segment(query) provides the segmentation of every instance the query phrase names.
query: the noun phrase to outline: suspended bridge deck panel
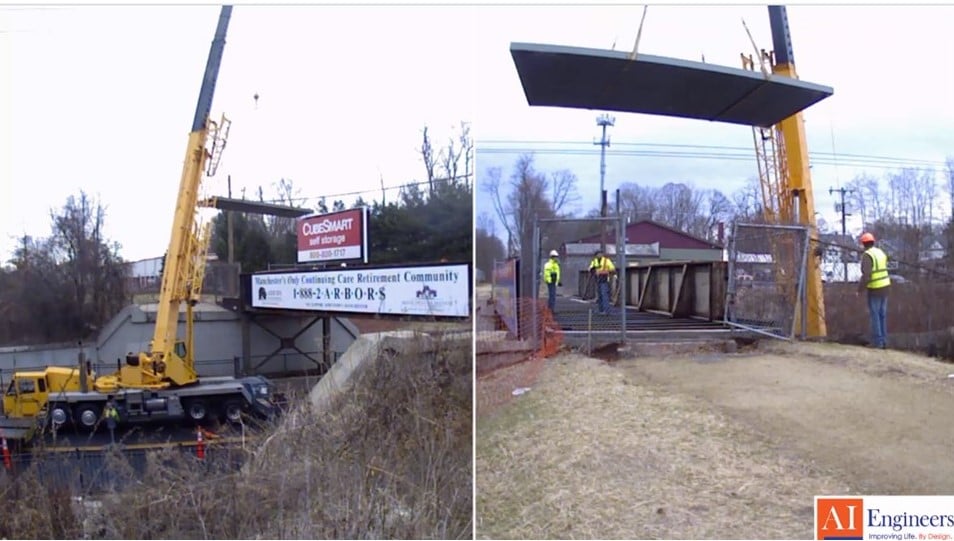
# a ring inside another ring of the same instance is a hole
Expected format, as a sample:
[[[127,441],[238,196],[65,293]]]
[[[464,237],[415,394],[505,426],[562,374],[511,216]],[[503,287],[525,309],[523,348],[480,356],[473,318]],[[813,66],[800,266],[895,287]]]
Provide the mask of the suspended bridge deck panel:
[[[773,125],[834,94],[832,88],[778,75],[764,76],[761,72],[685,60],[640,54],[632,61],[629,52],[526,43],[511,43],[511,53],[529,105],[561,107],[648,114],[766,127]]]

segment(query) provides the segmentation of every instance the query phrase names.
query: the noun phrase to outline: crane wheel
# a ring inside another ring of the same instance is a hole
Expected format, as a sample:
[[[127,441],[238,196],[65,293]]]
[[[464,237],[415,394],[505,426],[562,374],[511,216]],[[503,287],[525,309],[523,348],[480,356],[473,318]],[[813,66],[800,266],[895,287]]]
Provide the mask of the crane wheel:
[[[54,427],[59,428],[65,426],[69,421],[71,416],[68,407],[61,404],[54,404],[50,409],[50,418]]]
[[[101,416],[100,408],[97,405],[91,404],[82,404],[77,407],[75,417],[78,421],[79,425],[94,432]]]
[[[188,416],[192,421],[199,422],[206,420],[208,416],[208,408],[203,400],[192,400],[187,403],[185,410]]]
[[[242,402],[237,399],[229,399],[223,404],[222,409],[223,415],[226,421],[230,423],[238,424],[242,422],[243,408]]]

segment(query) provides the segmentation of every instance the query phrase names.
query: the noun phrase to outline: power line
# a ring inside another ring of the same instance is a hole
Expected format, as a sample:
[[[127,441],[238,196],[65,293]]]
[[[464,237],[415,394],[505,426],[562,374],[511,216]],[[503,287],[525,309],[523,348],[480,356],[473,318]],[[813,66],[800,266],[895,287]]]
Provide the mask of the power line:
[[[617,155],[639,157],[663,157],[709,159],[726,159],[734,161],[756,161],[751,148],[714,145],[643,143],[625,143],[615,142],[616,147],[627,147],[631,149],[612,150],[608,152]],[[813,164],[841,166],[848,164],[883,169],[891,169],[901,167],[917,167],[946,168],[946,161],[882,156],[864,154],[840,153],[818,151],[809,153]],[[554,148],[561,146],[586,145],[590,143],[571,141],[525,141],[488,140],[478,142],[478,153],[489,154],[531,153],[539,154],[592,155],[598,151],[586,148]],[[551,145],[551,147],[531,147],[526,145]],[[498,146],[496,145],[525,145],[523,146]]]
[[[440,183],[450,183],[469,178],[473,176],[473,173],[466,173],[453,177],[449,177],[434,179],[430,181],[422,181],[365,190],[317,196],[306,196],[283,199],[272,199],[263,201],[270,203],[292,203],[299,202],[304,203],[312,199],[318,201],[322,199],[333,200],[338,198],[397,190],[413,186],[419,186]]]

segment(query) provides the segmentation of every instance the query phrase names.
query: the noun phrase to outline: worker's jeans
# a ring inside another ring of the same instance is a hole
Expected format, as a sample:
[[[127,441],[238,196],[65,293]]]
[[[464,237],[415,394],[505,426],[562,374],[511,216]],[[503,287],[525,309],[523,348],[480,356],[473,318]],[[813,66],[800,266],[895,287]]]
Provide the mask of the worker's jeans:
[[[887,296],[876,296],[868,293],[868,305],[871,323],[872,341],[872,346],[882,348],[886,348],[886,320]]]
[[[608,312],[609,308],[609,298],[610,294],[609,287],[609,281],[605,279],[598,279],[598,304],[599,312],[604,314]]]
[[[547,284],[548,294],[548,307],[551,313],[555,313],[556,291],[557,283],[552,282]]]

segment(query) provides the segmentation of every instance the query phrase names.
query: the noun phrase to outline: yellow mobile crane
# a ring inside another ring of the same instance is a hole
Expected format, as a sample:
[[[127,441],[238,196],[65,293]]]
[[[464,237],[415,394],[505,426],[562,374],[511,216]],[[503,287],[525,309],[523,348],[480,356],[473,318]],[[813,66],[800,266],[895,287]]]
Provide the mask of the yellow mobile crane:
[[[809,230],[810,247],[817,246],[818,235],[815,216],[814,198],[803,116],[800,112],[769,128],[753,128],[762,189],[764,217],[769,224],[804,225]],[[771,73],[797,79],[790,31],[785,6],[772,5],[768,7],[774,51],[761,53],[760,64],[767,77],[766,62],[771,68]],[[806,292],[805,329],[808,337],[823,337],[827,335],[821,269],[814,255],[814,251],[810,249],[805,278]],[[796,261],[802,260],[794,252],[794,246],[784,248],[773,245],[776,265],[782,268],[797,268]],[[743,64],[754,70],[753,58],[743,56]],[[779,280],[782,285],[791,281],[792,275]],[[801,310],[796,310],[796,320],[801,318]]]
[[[5,419],[0,425],[7,438],[32,435],[23,421],[49,418],[54,425],[71,424],[89,429],[97,427],[107,400],[112,399],[119,410],[121,422],[188,419],[196,423],[215,415],[236,423],[246,413],[267,416],[275,415],[276,409],[270,398],[270,384],[264,377],[254,376],[239,379],[230,377],[199,378],[194,365],[193,306],[199,301],[209,238],[208,225],[200,226],[197,217],[198,195],[203,173],[214,174],[228,134],[229,122],[223,116],[220,122],[209,121],[209,116],[232,7],[223,5],[211,47],[187,146],[163,275],[154,334],[147,351],[129,354],[115,373],[96,377],[88,367],[47,367],[44,371],[17,372],[9,385],[3,400]],[[179,313],[184,302],[186,311],[186,340],[179,340],[178,331]]]

